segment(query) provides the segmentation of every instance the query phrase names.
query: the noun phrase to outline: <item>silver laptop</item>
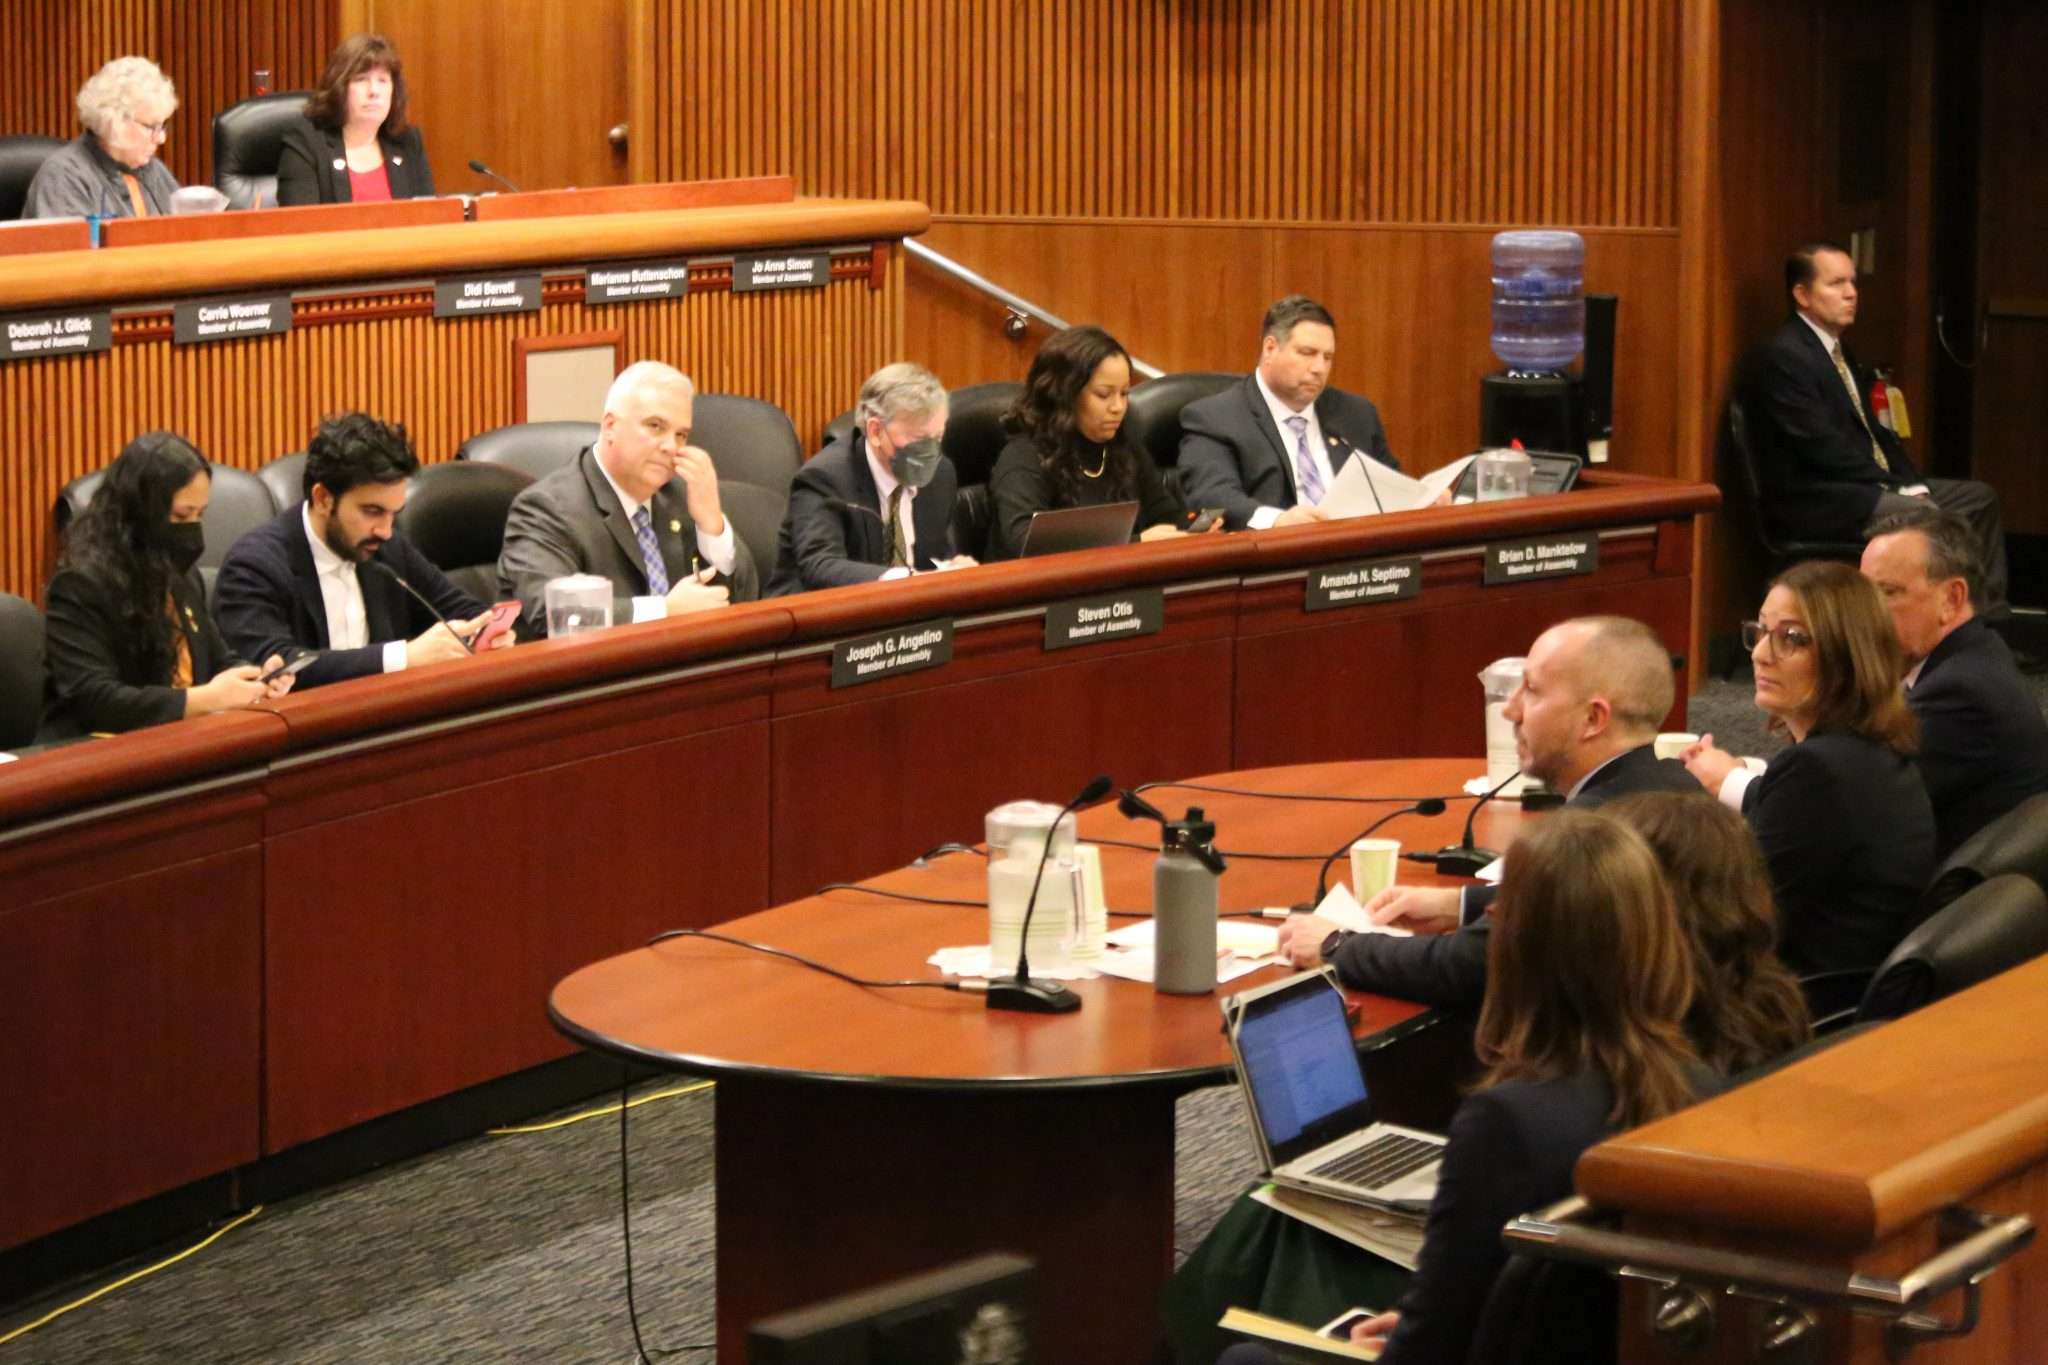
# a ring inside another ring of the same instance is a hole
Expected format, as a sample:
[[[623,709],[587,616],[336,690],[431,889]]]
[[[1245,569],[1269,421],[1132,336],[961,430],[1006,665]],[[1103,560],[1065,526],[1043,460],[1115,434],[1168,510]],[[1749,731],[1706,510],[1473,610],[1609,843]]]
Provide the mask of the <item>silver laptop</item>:
[[[1019,557],[1029,557],[1127,544],[1140,507],[1135,500],[1034,513],[1027,527]]]
[[[1276,1184],[1363,1205],[1412,1211],[1425,1209],[1434,1194],[1444,1143],[1440,1136],[1376,1121],[1341,994],[1329,970],[1309,972],[1225,998],[1222,1003],[1228,1035],[1250,1120],[1268,1176]]]

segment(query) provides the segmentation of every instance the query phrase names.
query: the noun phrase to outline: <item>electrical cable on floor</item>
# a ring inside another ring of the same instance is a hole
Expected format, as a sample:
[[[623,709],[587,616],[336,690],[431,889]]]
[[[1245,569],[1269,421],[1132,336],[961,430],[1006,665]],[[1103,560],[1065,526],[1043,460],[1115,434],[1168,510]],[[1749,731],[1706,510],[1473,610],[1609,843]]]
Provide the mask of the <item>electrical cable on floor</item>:
[[[526,1135],[552,1131],[590,1120],[609,1116],[618,1110],[616,1105],[609,1104],[557,1119],[534,1124],[499,1127],[486,1130],[486,1136]],[[630,1102],[632,1108],[662,1100],[702,1092],[712,1088],[716,1082],[705,1080],[642,1096]]]
[[[133,1272],[0,1336],[0,1345],[5,1345],[42,1327],[60,1317],[86,1305],[114,1291],[157,1273],[207,1248],[220,1238],[260,1214],[264,1206],[256,1205],[214,1231],[196,1244],[161,1261]]]
[[[716,1350],[716,1342],[669,1347],[649,1348],[644,1342],[637,1314],[632,1257],[630,1204],[628,1125],[629,1113],[635,1104],[628,1099],[631,1080],[631,1070],[622,1066],[619,1104],[615,1107],[619,1117],[619,1163],[621,1206],[622,1244],[624,1259],[626,1299],[631,1330],[638,1361],[643,1365],[651,1365],[654,1358],[687,1353]]]

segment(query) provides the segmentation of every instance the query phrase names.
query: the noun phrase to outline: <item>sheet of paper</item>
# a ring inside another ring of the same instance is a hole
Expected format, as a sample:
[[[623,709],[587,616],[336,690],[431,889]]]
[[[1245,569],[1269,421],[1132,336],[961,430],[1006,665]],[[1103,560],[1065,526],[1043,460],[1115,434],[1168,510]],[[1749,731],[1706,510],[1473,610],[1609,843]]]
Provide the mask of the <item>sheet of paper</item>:
[[[1250,956],[1269,956],[1278,952],[1278,926],[1233,919],[1221,919],[1218,923],[1218,947]],[[1105,944],[1118,947],[1151,947],[1155,938],[1155,920],[1144,918],[1120,927],[1105,936]]]
[[[1398,937],[1412,936],[1412,931],[1391,926],[1375,924],[1366,914],[1346,884],[1340,882],[1332,886],[1315,910],[1316,914],[1329,920],[1342,929],[1363,933],[1375,933]]]
[[[1141,946],[1116,948],[1111,946],[1094,965],[1101,974],[1148,984],[1155,981],[1156,965],[1153,947],[1148,943]],[[1285,959],[1275,954],[1256,956],[1242,955],[1219,947],[1216,979],[1220,985],[1272,965],[1285,965]]]
[[[1380,1211],[1269,1184],[1252,1191],[1252,1199],[1340,1239],[1369,1250],[1412,1271],[1424,1237],[1421,1217]]]
[[[1346,461],[1318,506],[1332,517],[1353,517],[1416,509],[1433,504],[1445,490],[1453,485],[1473,456],[1461,457],[1418,480],[1361,455]]]
[[[989,945],[939,948],[927,960],[927,964],[938,968],[949,976],[986,979],[994,975],[1009,975],[1014,969],[1014,963],[1004,963],[1000,971],[991,973]],[[1064,967],[1049,967],[1036,960],[1029,965],[1033,979],[1062,980],[1090,980],[1101,974],[1095,969],[1098,964],[1074,964]]]

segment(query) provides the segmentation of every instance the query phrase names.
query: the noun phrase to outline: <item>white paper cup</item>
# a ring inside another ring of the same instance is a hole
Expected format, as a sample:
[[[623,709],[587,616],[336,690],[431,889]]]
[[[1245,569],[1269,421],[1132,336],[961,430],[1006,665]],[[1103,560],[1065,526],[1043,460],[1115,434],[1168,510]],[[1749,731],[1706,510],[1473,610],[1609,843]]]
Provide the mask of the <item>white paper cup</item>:
[[[1350,850],[1352,888],[1354,896],[1361,905],[1395,883],[1397,866],[1401,845],[1400,840],[1385,838],[1364,838],[1352,843]]]
[[[1653,742],[1653,751],[1659,759],[1677,759],[1682,757],[1684,751],[1699,740],[1698,734],[1675,732],[1666,732],[1657,734]]]

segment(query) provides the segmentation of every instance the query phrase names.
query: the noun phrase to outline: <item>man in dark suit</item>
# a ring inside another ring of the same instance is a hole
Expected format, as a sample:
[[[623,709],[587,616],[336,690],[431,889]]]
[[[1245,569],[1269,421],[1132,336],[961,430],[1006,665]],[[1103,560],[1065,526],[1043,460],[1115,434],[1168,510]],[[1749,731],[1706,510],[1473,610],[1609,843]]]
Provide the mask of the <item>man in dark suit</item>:
[[[321,655],[298,676],[301,688],[468,656],[468,641],[483,623],[484,608],[393,530],[418,463],[406,430],[357,411],[324,420],[308,445],[303,502],[239,538],[224,559],[215,588],[215,613],[227,643],[246,658],[292,657],[312,649]],[[432,611],[405,591],[401,578],[432,603]]]
[[[1904,510],[1923,498],[1964,517],[1973,528],[1984,570],[1984,612],[1993,619],[2006,613],[2006,558],[1997,492],[1981,481],[1922,478],[1891,428],[1872,418],[1866,403],[1871,381],[1846,352],[1840,336],[1857,318],[1856,270],[1852,258],[1835,244],[1820,242],[1799,246],[1787,259],[1784,278],[1795,314],[1744,360],[1737,387],[1745,405],[1759,469],[1761,515],[1782,532],[1802,539],[1856,541],[1873,516]]]
[[[1189,405],[1181,413],[1183,436],[1178,463],[1185,503],[1192,508],[1223,508],[1228,529],[1255,529],[1323,520],[1318,504],[1353,453],[1360,452],[1389,467],[1397,468],[1375,406],[1365,398],[1326,387],[1336,350],[1334,322],[1328,311],[1313,300],[1296,294],[1277,301],[1265,314],[1258,369],[1238,385]]]
[[[1906,698],[1921,727],[1916,760],[1936,817],[1936,859],[1944,859],[1971,835],[2030,796],[2048,790],[2048,726],[2007,645],[1978,618],[1974,606],[1980,572],[1970,529],[1959,517],[1934,507],[1916,506],[1880,518],[1871,526],[1860,568],[1883,595],[1907,658]]]
[[[1527,655],[1523,680],[1503,712],[1514,726],[1521,771],[1566,794],[1568,806],[1591,807],[1636,791],[1703,792],[1681,762],[1656,757],[1652,743],[1675,698],[1670,655],[1654,630],[1628,617],[1596,616],[1569,619],[1540,634]],[[1421,931],[1410,937],[1346,932],[1318,915],[1291,916],[1280,930],[1281,950],[1302,968],[1333,962],[1344,985],[1446,1008],[1476,1008],[1484,994],[1488,927],[1494,887],[1451,889],[1396,886],[1374,898],[1366,908],[1376,922]]]
[[[972,557],[953,555],[950,526],[957,490],[957,473],[939,449],[947,419],[947,393],[937,377],[919,365],[898,362],[881,368],[864,383],[857,400],[855,433],[812,457],[796,475],[779,535],[777,565],[766,592],[768,596],[903,577],[915,572],[973,565]]]
[[[759,597],[754,561],[722,512],[715,468],[707,451],[689,444],[695,391],[688,377],[661,362],[640,361],[620,373],[607,395],[597,441],[573,462],[522,490],[509,511],[499,568],[501,592],[522,602],[521,634],[534,638],[547,634],[545,587],[551,579],[578,574],[602,575],[612,583],[615,625],[710,609]]]

